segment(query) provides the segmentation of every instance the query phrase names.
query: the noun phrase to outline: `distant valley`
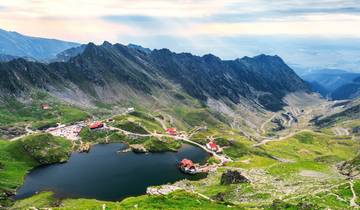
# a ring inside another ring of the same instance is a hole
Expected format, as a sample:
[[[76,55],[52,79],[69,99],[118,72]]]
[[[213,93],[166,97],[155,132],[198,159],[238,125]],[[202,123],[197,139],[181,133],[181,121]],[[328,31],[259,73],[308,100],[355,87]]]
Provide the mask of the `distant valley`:
[[[311,72],[305,73],[300,75],[304,80],[308,82],[313,91],[320,93],[324,97],[329,99],[338,100],[350,99],[358,97],[360,93],[360,83],[359,85],[360,77],[360,73],[350,72],[342,70],[325,69],[323,70],[315,70]]]

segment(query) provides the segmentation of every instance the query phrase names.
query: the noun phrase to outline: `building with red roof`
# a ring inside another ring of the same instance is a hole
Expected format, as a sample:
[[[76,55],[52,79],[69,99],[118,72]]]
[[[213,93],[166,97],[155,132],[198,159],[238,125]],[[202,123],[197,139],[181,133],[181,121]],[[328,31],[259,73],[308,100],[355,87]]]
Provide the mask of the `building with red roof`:
[[[216,152],[220,152],[222,151],[220,147],[214,142],[216,141],[210,141],[210,142],[206,144],[206,147],[210,150]]]
[[[89,125],[90,129],[94,129],[101,128],[105,125],[103,123],[98,121],[99,122],[96,122],[92,124],[90,126]]]
[[[50,107],[49,104],[45,103],[46,104],[42,104],[41,106],[43,110],[47,110],[51,108]]]
[[[170,134],[168,135],[173,135],[173,136],[177,135],[177,129],[173,127],[172,128],[168,128],[166,129],[166,133]]]
[[[180,163],[180,167],[187,168],[191,169],[189,168],[195,168],[195,166],[193,162],[191,160],[187,159],[183,159]]]
[[[184,159],[180,162],[179,166],[180,170],[185,173],[190,174],[194,174],[198,173],[198,171],[195,164],[190,160],[188,159]]]

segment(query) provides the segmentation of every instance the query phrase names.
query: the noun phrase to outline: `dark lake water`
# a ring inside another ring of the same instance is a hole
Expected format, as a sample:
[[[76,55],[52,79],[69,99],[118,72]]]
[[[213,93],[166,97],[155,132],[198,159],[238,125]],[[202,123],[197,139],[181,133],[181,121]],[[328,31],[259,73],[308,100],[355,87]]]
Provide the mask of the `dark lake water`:
[[[177,163],[184,158],[188,158],[201,163],[206,161],[208,154],[200,148],[189,145],[184,145],[177,153],[173,152],[142,154],[136,154],[132,152],[124,153],[116,152],[127,147],[123,144],[109,144],[105,145],[97,145],[93,147],[90,153],[73,153],[69,161],[63,164],[57,164],[36,168],[27,175],[24,185],[18,190],[15,199],[20,199],[29,197],[41,191],[54,191],[57,198],[95,198],[101,200],[107,200],[111,201],[120,200],[126,197],[145,194],[147,186],[152,186],[170,183],[183,179],[199,179],[204,177],[204,175],[198,175],[192,176],[181,173],[177,167]]]

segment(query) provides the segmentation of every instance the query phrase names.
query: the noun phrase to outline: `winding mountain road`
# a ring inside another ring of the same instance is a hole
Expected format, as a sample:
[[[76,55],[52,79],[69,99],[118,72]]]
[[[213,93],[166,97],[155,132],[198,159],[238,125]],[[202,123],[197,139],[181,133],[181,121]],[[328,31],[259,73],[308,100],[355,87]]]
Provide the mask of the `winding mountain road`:
[[[280,137],[276,139],[268,138],[258,143],[254,144],[253,143],[253,147],[257,147],[263,145],[264,145],[270,142],[275,142],[284,140],[300,133],[305,132],[312,132],[311,130],[307,129],[303,129],[295,132],[292,132],[284,136]]]
[[[349,136],[350,134],[350,132],[348,131],[349,130],[341,127],[335,127],[331,130],[334,132],[335,136]]]
[[[351,191],[353,195],[352,199],[350,201],[350,206],[352,207],[359,208],[359,205],[356,203],[357,197],[355,190],[354,191],[353,181],[351,181],[353,180],[349,181]]]
[[[277,113],[274,113],[272,116],[263,123],[262,124],[260,128],[261,132],[262,132],[262,134],[266,133],[265,127],[267,123],[271,122],[271,120],[273,120],[277,115]]]

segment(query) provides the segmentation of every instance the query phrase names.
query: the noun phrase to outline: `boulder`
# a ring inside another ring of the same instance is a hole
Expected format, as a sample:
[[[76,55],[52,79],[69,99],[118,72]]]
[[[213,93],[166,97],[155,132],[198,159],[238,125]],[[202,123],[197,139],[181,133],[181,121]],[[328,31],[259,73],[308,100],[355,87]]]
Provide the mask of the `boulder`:
[[[224,172],[221,177],[221,184],[225,185],[241,183],[249,183],[250,181],[238,171],[234,170],[235,171],[229,170],[225,172]]]

